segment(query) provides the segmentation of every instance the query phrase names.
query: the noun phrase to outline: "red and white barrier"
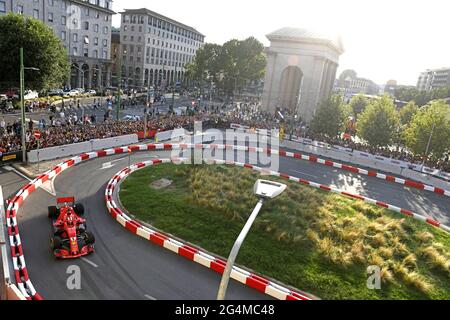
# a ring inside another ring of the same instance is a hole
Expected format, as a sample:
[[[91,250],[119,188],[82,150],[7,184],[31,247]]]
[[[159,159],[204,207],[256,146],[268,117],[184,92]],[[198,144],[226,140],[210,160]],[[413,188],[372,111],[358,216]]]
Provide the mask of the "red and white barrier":
[[[109,182],[106,188],[105,195],[106,205],[111,216],[125,228],[134,234],[154,243],[184,257],[192,261],[196,262],[221,274],[223,273],[226,265],[225,261],[170,237],[162,233],[143,225],[137,221],[130,218],[118,207],[113,199],[113,194],[116,186],[130,174],[135,171],[145,167],[159,164],[173,162],[178,163],[186,161],[186,159],[160,159],[141,162],[126,168],[117,173]],[[232,278],[261,292],[281,300],[311,300],[311,298],[302,293],[296,292],[253,273],[251,273],[241,268],[234,266],[231,273]]]
[[[307,156],[297,153],[259,148],[240,146],[209,144],[205,145],[201,144],[148,144],[144,145],[134,145],[90,152],[81,154],[64,161],[35,179],[19,190],[17,194],[9,200],[6,212],[6,223],[10,244],[11,254],[17,286],[24,296],[30,300],[39,300],[43,298],[36,291],[33,286],[29,277],[25,261],[23,247],[21,242],[17,220],[17,212],[29,195],[41,186],[46,181],[56,176],[63,171],[84,161],[106,156],[127,153],[129,149],[132,152],[138,151],[167,150],[179,150],[191,148],[200,149],[206,149],[211,148],[255,152],[264,152],[293,158],[306,160],[330,166],[339,167],[343,169],[364,174],[365,172],[360,169],[324,160],[311,156]],[[450,232],[450,228],[439,223],[431,219],[391,205],[365,197],[355,195],[351,195],[329,187],[320,187],[321,185],[313,183],[308,185],[310,185],[334,192],[340,193],[350,197],[363,200],[407,215],[428,223],[445,231]],[[423,185],[423,189],[450,196],[450,191]],[[297,179],[302,183],[307,180],[300,179],[277,173],[280,177],[284,177],[294,181]],[[384,176],[386,181],[401,182],[398,178]],[[415,182],[410,183],[405,181],[405,185],[417,186],[421,190],[421,186]],[[376,177],[379,173],[371,173],[371,171],[367,171],[367,175]],[[245,167],[249,167],[250,165],[241,164]],[[257,167],[250,166],[256,171]]]

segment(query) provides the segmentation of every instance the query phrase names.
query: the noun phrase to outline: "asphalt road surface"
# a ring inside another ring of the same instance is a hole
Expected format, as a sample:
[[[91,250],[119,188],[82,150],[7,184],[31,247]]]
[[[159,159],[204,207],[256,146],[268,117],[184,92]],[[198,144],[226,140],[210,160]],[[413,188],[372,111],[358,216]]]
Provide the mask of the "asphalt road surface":
[[[49,241],[51,234],[51,224],[47,216],[47,206],[55,204],[55,199],[48,193],[40,189],[33,193],[26,201],[19,213],[18,218],[26,262],[30,277],[37,291],[46,299],[179,299],[188,300],[215,299],[220,281],[220,275],[209,269],[170,252],[128,232],[119,224],[109,216],[104,204],[104,191],[107,181],[117,172],[128,164],[128,158],[122,155],[93,160],[69,169],[56,178],[55,187],[58,196],[73,195],[85,206],[88,229],[93,232],[96,238],[96,250],[94,254],[78,260],[56,260],[52,255],[49,248]],[[227,298],[239,300],[269,299],[270,297],[232,280],[227,293]],[[66,284],[70,275],[66,270],[72,264],[81,268],[81,290],[69,290]],[[120,159],[124,159],[115,162],[113,167],[102,170],[102,163]],[[133,155],[133,161],[140,159],[148,159],[149,153]],[[3,174],[0,181],[3,183]]]
[[[48,193],[40,189],[32,194],[19,212],[18,219],[28,269],[34,286],[43,297],[47,299],[215,299],[220,279],[219,274],[152,244],[128,232],[108,215],[104,202],[104,191],[107,181],[117,172],[128,164],[128,156],[118,155],[89,161],[67,170],[59,175],[54,182],[58,196],[72,195],[85,206],[87,212],[88,228],[96,235],[96,252],[85,259],[66,261],[55,260],[49,249],[49,240],[51,233],[51,224],[47,217],[47,206],[54,205],[55,199]],[[279,171],[290,175],[333,186],[350,192],[357,193],[432,217],[442,223],[449,224],[450,218],[450,198],[369,177],[296,159],[279,158]],[[229,287],[227,299],[268,299],[269,297],[232,280]],[[5,198],[10,196],[26,183],[25,179],[12,172],[8,172],[1,167],[0,182],[4,188]],[[69,275],[66,269],[71,265],[78,265],[81,270],[81,290],[69,290],[66,285]],[[168,157],[170,153],[162,151],[137,153],[132,155],[132,163],[146,159],[153,156]],[[103,169],[102,164],[110,161],[112,167]]]

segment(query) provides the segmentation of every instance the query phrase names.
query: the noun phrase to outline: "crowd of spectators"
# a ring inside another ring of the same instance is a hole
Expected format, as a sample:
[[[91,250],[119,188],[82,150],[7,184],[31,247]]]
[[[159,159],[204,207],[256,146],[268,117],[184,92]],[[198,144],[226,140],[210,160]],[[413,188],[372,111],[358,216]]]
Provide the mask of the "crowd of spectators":
[[[173,114],[161,115],[153,110],[149,110],[149,116],[147,120],[147,130],[156,131],[163,131],[181,128],[193,131],[195,121],[203,121],[203,129],[210,127],[222,129],[230,128],[231,123],[242,124],[253,128],[274,129],[284,128],[286,138],[299,137],[320,141],[324,141],[322,137],[314,136],[310,131],[307,125],[286,110],[280,109],[276,111],[275,115],[262,112],[258,101],[248,101],[241,103],[234,103],[217,106],[188,107],[179,114]],[[31,121],[27,124],[26,141],[28,150],[37,148],[37,142],[32,133],[38,127],[41,132],[40,148],[41,148],[124,135],[144,131],[144,121],[116,121],[105,115],[104,122],[98,122],[94,114],[86,115],[82,120],[74,114],[66,117],[62,114],[57,117],[50,117],[49,124],[42,120],[35,126]],[[417,164],[421,164],[423,160],[400,147],[392,148],[375,148],[348,138],[341,138],[326,141],[327,143],[377,155]],[[20,122],[7,123],[0,117],[0,152],[13,152],[21,149],[21,126]],[[424,165],[445,171],[450,171],[449,156],[436,163],[428,161]]]

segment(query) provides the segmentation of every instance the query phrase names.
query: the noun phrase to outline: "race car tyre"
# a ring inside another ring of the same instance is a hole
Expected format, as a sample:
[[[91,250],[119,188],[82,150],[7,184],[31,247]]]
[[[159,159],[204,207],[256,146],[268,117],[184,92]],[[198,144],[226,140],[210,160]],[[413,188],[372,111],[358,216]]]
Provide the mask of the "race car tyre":
[[[77,203],[73,208],[76,214],[80,216],[84,215],[85,209],[84,211],[84,207],[81,203]]]
[[[88,244],[93,244],[95,242],[95,238],[93,234],[90,232],[85,232],[84,236],[85,240],[85,243]]]
[[[53,250],[57,249],[61,249],[62,247],[62,242],[60,237],[52,237],[50,242],[51,246],[52,251]]]
[[[58,217],[59,213],[59,211],[57,207],[55,206],[49,206],[48,209],[48,217],[51,219],[56,219]]]

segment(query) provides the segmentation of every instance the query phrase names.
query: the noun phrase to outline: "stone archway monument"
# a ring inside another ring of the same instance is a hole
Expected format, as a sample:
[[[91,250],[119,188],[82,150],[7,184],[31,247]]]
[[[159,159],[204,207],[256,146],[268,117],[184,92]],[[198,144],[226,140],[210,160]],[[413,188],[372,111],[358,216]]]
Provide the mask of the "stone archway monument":
[[[283,28],[267,35],[271,43],[267,51],[267,65],[262,103],[262,110],[274,113],[277,107],[287,109],[291,112],[300,116],[303,120],[310,121],[314,114],[317,105],[319,101],[328,97],[331,92],[336,75],[339,57],[344,51],[340,38],[334,38],[304,29],[292,28]]]

